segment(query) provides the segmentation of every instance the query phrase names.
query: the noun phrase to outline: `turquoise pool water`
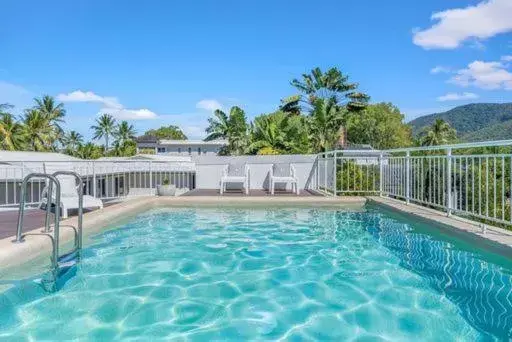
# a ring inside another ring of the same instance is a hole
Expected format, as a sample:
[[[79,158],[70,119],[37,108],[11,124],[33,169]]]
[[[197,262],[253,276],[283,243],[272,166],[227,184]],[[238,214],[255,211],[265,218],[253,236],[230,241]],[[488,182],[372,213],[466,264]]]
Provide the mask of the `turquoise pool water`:
[[[84,250],[84,257],[74,276],[68,279],[57,293],[47,294],[31,279],[22,280],[14,287],[0,295],[0,340],[172,340],[337,340],[441,340],[445,341],[506,340],[512,337],[512,262],[471,248],[468,244],[444,237],[432,229],[397,220],[371,207],[362,213],[325,209],[197,209],[159,210],[139,215],[128,223],[94,237],[94,242]]]

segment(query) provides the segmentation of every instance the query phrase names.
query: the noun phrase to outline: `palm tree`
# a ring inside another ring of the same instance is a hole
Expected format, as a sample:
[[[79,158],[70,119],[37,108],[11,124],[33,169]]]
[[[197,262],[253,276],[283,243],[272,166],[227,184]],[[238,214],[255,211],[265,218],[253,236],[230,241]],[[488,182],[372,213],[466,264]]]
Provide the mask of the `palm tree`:
[[[78,149],[83,143],[83,136],[79,133],[75,131],[71,131],[64,135],[64,136],[62,140],[64,146],[67,153],[72,155],[76,153]]]
[[[422,146],[431,146],[442,145],[450,143],[456,141],[456,130],[451,127],[449,123],[441,119],[437,119],[431,126],[427,128],[420,140]]]
[[[248,144],[248,134],[249,126],[248,126],[245,112],[240,108],[234,105],[230,110],[229,116],[221,110],[215,110],[213,118],[209,118],[209,125],[206,129],[208,135],[205,140],[208,141],[218,139],[228,139],[228,144],[227,149],[223,153],[234,155],[239,155],[244,153]]]
[[[122,121],[116,128],[116,129],[114,133],[115,137],[115,143],[120,146],[121,146],[125,145],[128,141],[132,141],[135,137],[136,133],[135,128],[126,121]]]
[[[105,152],[109,151],[109,138],[114,135],[116,129],[116,125],[115,120],[111,115],[107,114],[103,114],[98,118],[96,120],[96,125],[90,126],[94,131],[93,139],[97,140],[103,138],[105,139]]]
[[[99,146],[97,146],[90,142],[87,143],[79,146],[78,150],[76,155],[80,158],[85,159],[96,159],[100,157],[101,157],[101,150]]]
[[[0,113],[0,128],[1,148],[5,150],[21,150],[24,146],[24,142],[25,132],[22,124],[18,123],[14,118],[13,115],[5,112]]]
[[[303,116],[291,116],[287,113],[280,111],[274,113],[263,115],[256,117],[252,128],[251,141],[248,150],[254,153],[260,154],[306,153],[309,153],[309,141],[306,127]]]
[[[229,132],[229,119],[226,113],[218,109],[214,111],[213,116],[208,119],[209,126],[206,129],[207,136],[204,141],[208,141],[220,139],[227,139]]]
[[[41,98],[35,98],[36,106],[35,104],[34,109],[38,110],[47,120],[49,125],[53,127],[57,132],[62,133],[63,131],[60,124],[64,122],[64,118],[66,113],[63,103],[56,103],[53,97],[45,95]]]
[[[27,109],[23,118],[24,130],[26,139],[29,149],[33,151],[46,151],[51,150],[52,146],[53,139],[55,138],[54,131],[48,124],[47,118],[39,111],[35,109]]]
[[[326,151],[333,148],[339,138],[340,128],[344,120],[343,109],[337,105],[334,99],[323,99],[317,98],[313,104],[313,110],[308,118],[311,137],[313,148],[316,152]]]
[[[349,78],[336,68],[331,68],[324,73],[317,67],[308,74],[302,74],[302,80],[294,79],[290,84],[296,88],[306,96],[302,101],[312,106],[317,99],[333,99],[337,104],[346,106],[349,111],[357,111],[365,108],[369,100],[369,96],[361,92],[357,91],[358,83],[350,83],[348,80]]]

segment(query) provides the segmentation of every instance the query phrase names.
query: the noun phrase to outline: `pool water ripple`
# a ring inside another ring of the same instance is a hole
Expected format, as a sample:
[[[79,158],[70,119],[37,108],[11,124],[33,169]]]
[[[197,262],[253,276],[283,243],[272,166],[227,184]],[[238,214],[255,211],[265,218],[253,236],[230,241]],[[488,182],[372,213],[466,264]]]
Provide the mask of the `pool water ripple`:
[[[437,238],[406,222],[400,222],[374,210],[358,213],[324,209],[175,209],[157,210],[141,215],[119,228],[96,235],[93,244],[86,248],[76,276],[70,279],[59,292],[49,295],[29,279],[0,295],[0,340],[141,340],[321,340],[369,339],[374,340],[506,340],[512,337],[512,264],[497,266],[485,252],[462,248],[455,242]]]

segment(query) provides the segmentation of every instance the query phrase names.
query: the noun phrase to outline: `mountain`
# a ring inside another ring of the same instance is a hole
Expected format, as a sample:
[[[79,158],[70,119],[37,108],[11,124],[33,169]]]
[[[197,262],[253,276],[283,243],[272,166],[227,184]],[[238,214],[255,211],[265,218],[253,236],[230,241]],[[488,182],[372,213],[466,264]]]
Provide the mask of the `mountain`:
[[[451,126],[457,130],[457,134],[461,141],[472,141],[493,140],[512,139],[512,103],[476,103],[456,107],[448,111],[424,116],[415,119],[410,122],[415,136],[419,135],[424,129],[432,124],[437,119],[442,119],[448,122]]]

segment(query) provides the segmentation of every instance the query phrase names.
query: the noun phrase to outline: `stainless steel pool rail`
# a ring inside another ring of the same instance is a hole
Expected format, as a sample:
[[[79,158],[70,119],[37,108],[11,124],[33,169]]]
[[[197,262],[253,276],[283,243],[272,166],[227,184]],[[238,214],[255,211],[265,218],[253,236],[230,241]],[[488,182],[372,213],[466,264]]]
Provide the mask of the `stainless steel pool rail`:
[[[45,222],[45,227],[43,234],[49,236],[52,242],[52,246],[51,269],[52,273],[56,274],[58,267],[59,245],[59,232],[60,210],[60,205],[55,205],[54,225],[53,236],[49,234],[51,230],[50,227],[51,199],[53,189],[53,185],[55,185],[56,195],[55,197],[56,203],[60,203],[61,188],[59,180],[55,176],[44,173],[29,173],[23,180],[22,184],[17,227],[16,238],[13,242],[16,243],[24,243],[24,236],[22,233],[27,187],[29,181],[34,178],[44,178],[48,179],[49,183],[48,187],[49,191],[49,199],[47,200]]]
[[[48,291],[53,292],[56,288],[56,282],[62,267],[63,268],[69,267],[69,262],[80,262],[83,239],[83,191],[82,178],[76,172],[68,171],[57,171],[51,175],[44,173],[31,173],[24,178],[22,184],[16,238],[12,243],[23,243],[25,235],[22,233],[26,201],[27,186],[29,181],[34,178],[44,178],[48,180],[48,185],[44,191],[46,191],[45,226],[44,230],[40,233],[30,233],[30,235],[44,235],[50,237],[52,244],[52,250],[50,270],[51,279],[45,288]],[[69,225],[62,227],[71,227],[74,231],[74,246],[71,251],[63,255],[59,255],[60,221],[61,185],[57,177],[62,175],[71,176],[77,181],[78,199],[78,222],[77,227]],[[53,235],[52,232],[50,218],[52,204],[54,204],[54,216]],[[53,191],[55,185],[55,196]]]

